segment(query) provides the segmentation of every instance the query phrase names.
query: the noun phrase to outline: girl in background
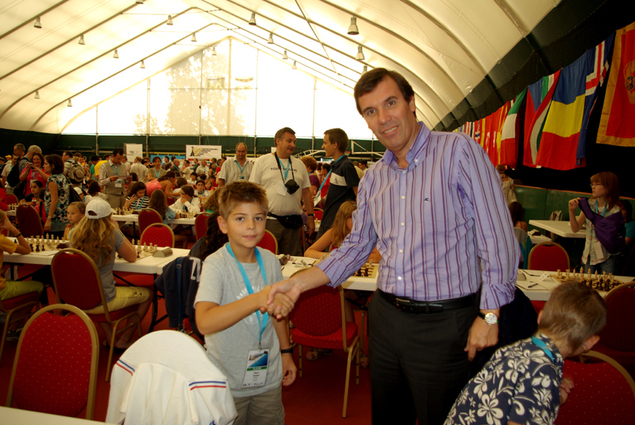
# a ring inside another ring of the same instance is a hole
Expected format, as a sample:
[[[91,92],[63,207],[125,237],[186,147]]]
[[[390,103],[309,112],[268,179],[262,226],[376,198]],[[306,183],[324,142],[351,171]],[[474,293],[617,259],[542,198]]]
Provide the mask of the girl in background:
[[[69,223],[65,230],[63,240],[70,240],[71,234],[75,227],[81,220],[85,215],[86,205],[82,202],[74,202],[69,205],[67,212],[67,216]]]

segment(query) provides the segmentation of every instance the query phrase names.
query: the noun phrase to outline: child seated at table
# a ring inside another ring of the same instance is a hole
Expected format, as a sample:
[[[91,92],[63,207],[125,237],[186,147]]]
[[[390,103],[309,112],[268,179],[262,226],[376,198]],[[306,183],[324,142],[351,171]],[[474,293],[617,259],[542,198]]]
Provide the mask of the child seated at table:
[[[66,226],[64,233],[63,240],[69,240],[72,232],[75,227],[81,220],[85,215],[86,204],[82,202],[72,202],[67,209],[67,217],[70,224]]]
[[[578,355],[592,348],[599,340],[598,334],[606,323],[606,305],[596,290],[576,282],[565,282],[554,289],[544,308],[538,316],[538,332],[532,337],[498,349],[478,374],[468,382],[459,395],[447,418],[445,425],[468,423],[473,424],[498,424],[554,423],[560,405],[564,403],[573,387],[573,382],[567,378],[563,379],[564,358]]]
[[[205,335],[206,346],[211,361],[227,376],[238,414],[235,424],[279,424],[284,422],[284,410],[281,397],[281,385],[289,385],[295,380],[296,370],[289,342],[286,318],[279,321],[267,315],[263,308],[267,306],[267,296],[273,283],[282,280],[280,263],[273,253],[256,246],[265,233],[268,204],[265,191],[259,186],[251,182],[239,181],[223,187],[219,196],[220,212],[218,223],[222,232],[227,234],[229,243],[204,260],[198,292],[195,300],[196,322],[201,333]],[[254,374],[247,366],[266,365],[267,369]],[[286,296],[280,299],[281,304],[289,301]]]

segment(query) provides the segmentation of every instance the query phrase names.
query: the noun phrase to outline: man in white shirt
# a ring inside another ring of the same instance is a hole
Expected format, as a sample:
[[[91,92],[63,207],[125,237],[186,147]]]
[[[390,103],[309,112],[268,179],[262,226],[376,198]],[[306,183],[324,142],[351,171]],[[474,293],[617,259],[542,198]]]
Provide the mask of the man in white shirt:
[[[235,152],[237,157],[229,159],[223,163],[221,170],[217,177],[217,183],[219,187],[221,187],[232,182],[240,180],[249,180],[250,174],[253,168],[253,162],[247,159],[247,145],[243,142],[239,142],[236,146]]]
[[[199,163],[198,167],[196,168],[196,172],[197,176],[201,176],[201,174],[205,174],[206,178],[210,178],[210,168],[207,164],[205,160],[201,160]]]
[[[301,203],[303,200],[308,216],[307,231],[310,236],[313,232],[315,227],[314,221],[313,202],[310,190],[310,183],[308,173],[305,166],[299,159],[292,157],[296,143],[295,131],[285,126],[275,134],[276,153],[266,154],[257,159],[254,165],[249,180],[259,184],[266,190],[269,203],[269,213],[267,219],[266,229],[273,233],[277,240],[279,253],[299,256],[303,254],[301,239],[303,230],[302,209]]]
[[[143,160],[140,156],[138,156],[134,159],[134,163],[131,165],[130,172],[131,173],[136,173],[137,177],[140,182],[146,183],[146,179],[148,171],[147,167],[142,164]]]

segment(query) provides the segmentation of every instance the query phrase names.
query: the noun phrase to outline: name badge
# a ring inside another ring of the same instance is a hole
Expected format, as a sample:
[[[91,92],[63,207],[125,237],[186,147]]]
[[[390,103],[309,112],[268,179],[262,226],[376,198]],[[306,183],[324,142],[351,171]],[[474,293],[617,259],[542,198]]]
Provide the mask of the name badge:
[[[115,186],[116,188],[120,188],[123,187],[123,184],[121,179],[117,180],[116,179]]]
[[[248,354],[246,371],[244,379],[242,384],[242,388],[252,388],[264,386],[266,381],[268,366],[268,360],[269,350],[265,349],[266,350],[250,350]]]

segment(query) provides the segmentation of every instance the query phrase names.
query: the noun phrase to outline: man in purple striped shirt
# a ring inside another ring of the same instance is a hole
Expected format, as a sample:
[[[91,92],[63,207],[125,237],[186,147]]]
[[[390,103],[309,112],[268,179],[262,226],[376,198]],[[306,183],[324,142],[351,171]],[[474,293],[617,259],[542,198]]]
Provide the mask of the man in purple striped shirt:
[[[270,302],[275,293],[284,292],[296,302],[301,292],[329,282],[333,286],[339,285],[362,266],[376,245],[382,256],[378,276],[378,290],[371,302],[369,316],[371,321],[369,342],[371,370],[373,423],[400,423],[441,424],[468,378],[469,363],[477,351],[496,344],[498,337],[497,320],[501,306],[513,301],[519,251],[498,175],[483,149],[465,134],[433,132],[416,120],[414,90],[400,74],[381,68],[365,73],[354,87],[358,110],[378,139],[387,149],[384,158],[367,171],[359,186],[358,207],[353,216],[353,229],[340,248],[317,266],[275,285],[269,296],[271,313],[278,313],[279,309]]]

